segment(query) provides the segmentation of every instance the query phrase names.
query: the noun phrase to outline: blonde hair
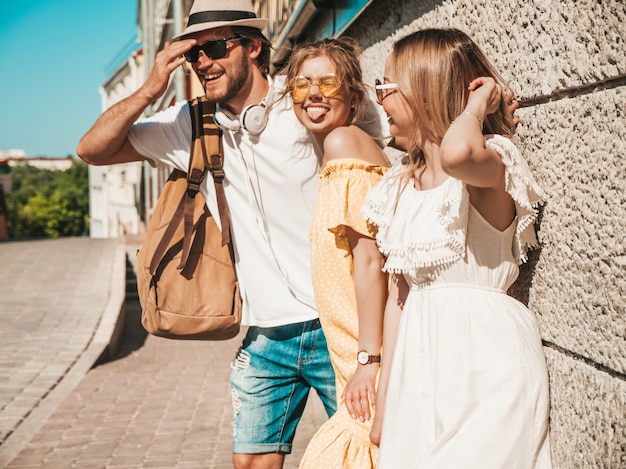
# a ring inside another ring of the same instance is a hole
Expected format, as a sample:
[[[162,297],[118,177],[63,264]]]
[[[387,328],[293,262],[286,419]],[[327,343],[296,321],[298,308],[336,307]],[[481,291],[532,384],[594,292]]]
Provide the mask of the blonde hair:
[[[463,112],[469,95],[468,86],[471,81],[480,76],[491,76],[504,88],[504,81],[474,41],[465,33],[457,29],[425,29],[409,35],[397,41],[393,47],[391,64],[399,91],[407,102],[414,115],[414,125],[412,136],[418,135],[418,126],[423,136],[438,139],[442,138],[454,119]],[[485,118],[483,132],[511,136],[515,129],[512,116],[503,93],[499,109]],[[424,162],[423,154],[415,137],[411,137],[407,150],[410,158],[411,171]]]
[[[354,106],[351,123],[355,124],[361,121],[367,114],[367,95],[366,86],[362,81],[362,71],[360,65],[360,59],[361,49],[356,41],[348,37],[340,37],[338,38],[328,38],[306,43],[296,46],[287,64],[282,73],[287,76],[285,81],[289,84],[292,79],[297,76],[304,62],[310,59],[322,56],[328,57],[335,67],[336,73],[343,86],[353,94]]]

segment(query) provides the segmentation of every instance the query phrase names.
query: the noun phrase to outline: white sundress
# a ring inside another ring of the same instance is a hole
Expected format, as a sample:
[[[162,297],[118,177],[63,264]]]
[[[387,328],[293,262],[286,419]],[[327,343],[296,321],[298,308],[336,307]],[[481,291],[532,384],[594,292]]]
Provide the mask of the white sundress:
[[[402,313],[387,393],[378,465],[378,469],[502,469],[551,468],[548,425],[549,405],[547,368],[535,317],[524,305],[505,293],[518,276],[518,264],[526,260],[526,251],[537,243],[533,225],[537,217],[535,208],[541,201],[543,195],[524,160],[510,140],[498,135],[486,137],[486,144],[500,154],[506,167],[506,189],[516,203],[517,219],[502,232],[489,224],[469,202],[469,195],[464,182],[450,178],[433,190],[419,191],[399,175],[404,171],[400,166],[392,168],[368,195],[363,212],[378,227],[377,242],[386,259],[385,271],[403,274],[411,288]]]

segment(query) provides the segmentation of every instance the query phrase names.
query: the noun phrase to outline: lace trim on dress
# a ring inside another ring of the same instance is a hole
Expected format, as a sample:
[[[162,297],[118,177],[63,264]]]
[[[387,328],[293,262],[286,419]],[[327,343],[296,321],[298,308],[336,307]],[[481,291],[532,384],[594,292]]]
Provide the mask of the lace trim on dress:
[[[469,198],[460,181],[450,178],[440,186],[429,191],[411,191],[406,178],[402,178],[403,168],[394,167],[368,195],[363,212],[370,221],[378,226],[377,243],[380,251],[386,256],[385,271],[395,273],[413,273],[420,268],[429,267],[442,267],[457,261],[465,256],[465,241]],[[432,226],[432,217],[439,219],[439,227],[427,230],[419,230],[420,226]]]
[[[494,149],[500,155],[505,166],[505,189],[511,196],[515,202],[516,214],[518,221],[514,238],[513,255],[519,264],[526,262],[528,250],[538,246],[534,225],[538,218],[538,207],[545,203],[546,195],[536,182],[526,161],[511,140],[500,135],[491,135],[486,138],[486,146]]]
[[[390,168],[377,185],[368,192],[362,211],[365,217],[378,227],[380,232],[381,228],[388,228],[395,211],[395,206],[401,191],[402,177],[404,173],[404,169],[400,163]]]
[[[405,168],[399,164],[389,170],[377,186],[368,193],[362,212],[370,222],[378,226],[377,242],[379,249],[387,258],[384,270],[389,272],[410,274],[423,267],[445,267],[465,257],[469,202],[469,194],[464,182],[450,178],[440,186],[430,191],[424,191],[413,199],[407,184],[411,183],[405,176]],[[517,222],[512,255],[520,263],[527,261],[527,250],[538,245],[533,223],[539,218],[537,208],[544,200],[544,193],[536,183],[527,164],[513,143],[508,139],[499,135],[491,135],[486,140],[486,144],[499,153],[506,168],[505,179],[505,188],[515,202]],[[440,229],[432,224],[432,216],[438,219]],[[429,227],[428,232],[419,226]]]

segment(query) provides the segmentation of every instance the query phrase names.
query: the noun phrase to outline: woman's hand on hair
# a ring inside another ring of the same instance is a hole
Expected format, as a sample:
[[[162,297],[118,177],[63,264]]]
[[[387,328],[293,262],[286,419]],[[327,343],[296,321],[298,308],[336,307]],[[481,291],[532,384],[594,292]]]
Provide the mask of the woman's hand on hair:
[[[468,87],[470,93],[468,101],[468,107],[471,102],[479,101],[483,101],[482,105],[486,105],[485,114],[486,116],[495,112],[499,109],[502,97],[502,90],[500,85],[498,85],[494,79],[490,77],[478,77],[471,82]]]
[[[515,111],[519,108],[520,104],[518,100],[516,99],[514,94],[512,90],[507,89],[504,94],[505,102],[506,102],[510,112],[513,117],[513,122],[516,127],[520,123],[520,119],[514,115]]]

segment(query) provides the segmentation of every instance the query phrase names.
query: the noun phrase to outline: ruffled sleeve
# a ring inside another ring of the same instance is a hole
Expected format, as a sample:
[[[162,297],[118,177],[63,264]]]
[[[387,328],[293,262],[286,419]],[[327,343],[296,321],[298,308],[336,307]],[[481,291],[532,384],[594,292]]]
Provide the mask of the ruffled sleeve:
[[[325,209],[323,224],[325,228],[332,232],[338,237],[345,237],[346,226],[361,234],[374,238],[377,229],[367,221],[361,212],[367,192],[378,183],[387,169],[362,160],[352,159],[339,159],[331,161],[322,168],[320,175],[320,187],[319,196]]]
[[[362,209],[363,215],[372,223],[377,226],[379,230],[388,228],[392,220],[401,190],[402,177],[404,170],[401,164],[396,164],[389,170],[376,186],[369,191]]]
[[[363,210],[364,216],[379,228],[376,238],[380,250],[386,257],[385,271],[396,273],[411,274],[423,268],[443,268],[465,257],[469,204],[469,194],[465,183],[450,177],[438,187],[423,192],[414,189],[409,178],[403,177],[405,168],[398,164],[386,173],[378,185],[368,193]],[[496,135],[486,137],[486,145],[499,153],[505,166],[505,188],[515,202],[517,225],[512,248],[514,259],[519,263],[526,261],[528,249],[538,245],[533,223],[538,219],[537,207],[544,201],[544,193],[535,181],[527,164],[513,143],[507,138]]]
[[[511,140],[499,135],[491,135],[486,137],[486,146],[495,150],[500,155],[505,166],[505,188],[514,201],[518,220],[514,238],[513,253],[515,259],[521,264],[527,260],[527,250],[536,247],[538,243],[535,232],[534,225],[538,217],[538,207],[545,203],[546,195],[536,182],[527,163]]]
[[[443,267],[459,260],[465,255],[465,244],[469,200],[467,192],[460,181],[449,178],[437,188],[427,191],[416,191],[410,184],[410,180],[404,177],[404,168],[400,165],[393,167],[375,188],[369,192],[363,210],[365,216],[379,228],[376,239],[380,251],[387,257],[384,270],[388,272],[411,274],[424,267]]]

